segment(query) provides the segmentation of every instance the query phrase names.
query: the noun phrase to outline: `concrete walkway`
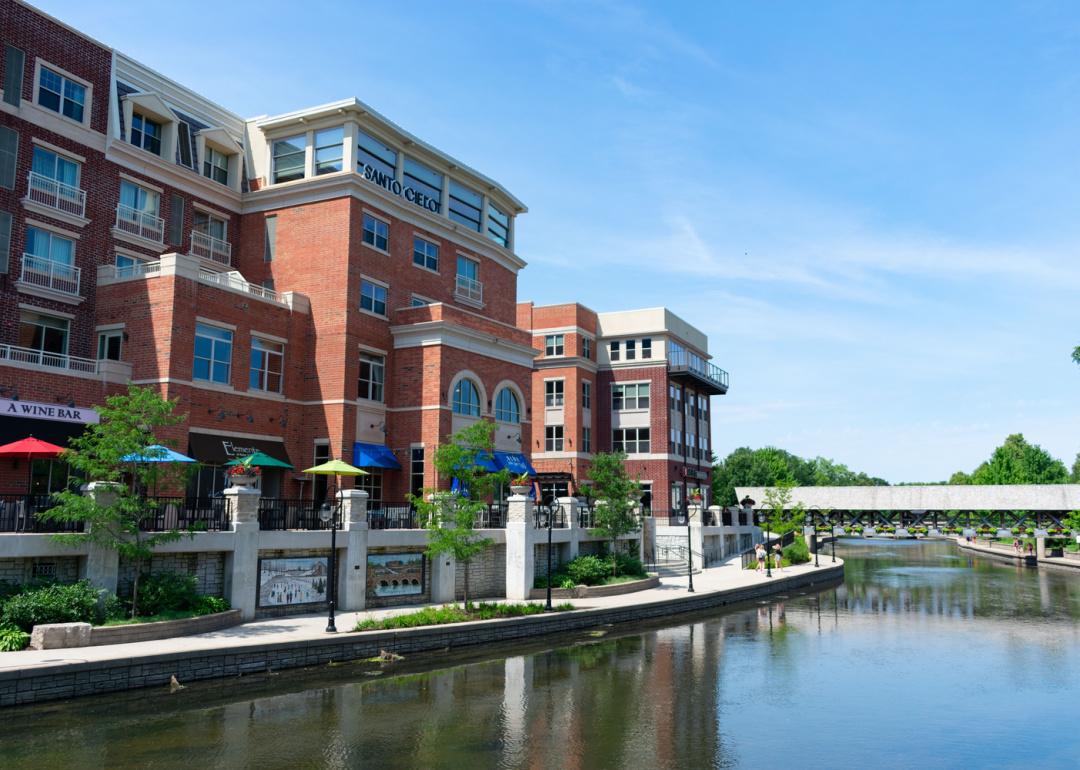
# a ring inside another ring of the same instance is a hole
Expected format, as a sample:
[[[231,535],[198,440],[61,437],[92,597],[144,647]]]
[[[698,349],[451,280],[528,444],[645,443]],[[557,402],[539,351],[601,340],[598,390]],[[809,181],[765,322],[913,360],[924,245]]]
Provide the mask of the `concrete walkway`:
[[[136,661],[142,658],[177,652],[236,650],[251,646],[312,640],[324,640],[331,635],[326,633],[327,614],[317,614],[255,621],[210,633],[159,640],[102,646],[0,653],[0,672],[97,661]],[[814,572],[813,562],[773,571],[774,578],[766,578],[764,574],[742,569],[740,559],[736,557],[719,566],[706,569],[692,577],[696,594],[718,593],[769,583],[775,584],[778,593],[783,593],[788,579]],[[570,600],[577,610],[606,609],[661,603],[688,596],[687,577],[664,577],[658,588],[621,595]],[[360,619],[379,618],[416,611],[422,604],[405,607],[358,612],[339,612],[335,619],[340,636],[351,631]],[[839,558],[835,564],[826,556],[821,558],[821,571],[833,566],[843,566]]]
[[[1076,569],[1080,569],[1080,559],[1064,557],[1038,557],[1027,553],[1017,554],[1009,544],[1002,544],[996,547],[990,547],[986,541],[981,542],[968,542],[962,537],[956,537],[956,543],[961,549],[978,552],[996,557],[1001,557],[1032,565],[1041,564]]]

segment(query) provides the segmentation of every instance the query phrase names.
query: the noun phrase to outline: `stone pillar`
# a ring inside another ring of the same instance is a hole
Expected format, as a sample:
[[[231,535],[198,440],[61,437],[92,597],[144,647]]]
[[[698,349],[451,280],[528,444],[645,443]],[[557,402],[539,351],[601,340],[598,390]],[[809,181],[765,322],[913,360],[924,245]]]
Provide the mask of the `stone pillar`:
[[[688,517],[691,522],[695,522],[700,526],[703,522],[702,516],[703,508],[701,502],[690,502],[688,505]]]
[[[456,561],[450,554],[443,554],[431,559],[431,598],[433,602],[450,603],[455,602],[456,570]],[[455,507],[457,495],[447,492],[436,493],[433,500],[443,506]]]
[[[704,559],[705,555],[703,529],[700,513],[701,509],[698,505],[698,515],[695,520],[692,513],[689,526],[690,534],[690,545],[692,553],[693,562],[695,569],[701,569],[705,567]]]
[[[574,497],[557,498],[558,503],[565,512],[570,538],[565,556],[566,562],[579,556],[580,540],[588,535],[588,529],[581,526],[580,513],[586,507]],[[554,569],[558,565],[559,560],[554,554],[552,560]]]
[[[88,544],[85,568],[85,577],[91,584],[115,594],[118,587],[119,555],[116,550],[95,543],[91,540]],[[94,481],[82,487],[83,494],[93,498],[99,506],[108,506],[115,502],[116,496],[114,489],[118,484],[111,482]]]
[[[803,527],[803,535],[804,541],[807,545],[809,551],[812,555],[818,550],[818,542],[815,528],[812,526]]]
[[[229,487],[223,491],[228,511],[232,521],[233,549],[226,559],[226,595],[232,608],[240,611],[243,620],[252,620],[255,614],[258,586],[259,527],[258,510],[261,495],[259,490],[246,487]]]
[[[535,580],[535,557],[533,515],[533,501],[522,495],[512,495],[508,500],[508,509],[506,529],[506,598],[512,600],[527,600]]]
[[[1036,537],[1036,558],[1041,561],[1047,557],[1046,546],[1046,537]]]
[[[339,606],[341,610],[358,611],[366,608],[366,577],[368,538],[367,504],[369,495],[366,491],[358,489],[347,489],[338,492],[342,513],[342,530],[339,542],[339,574],[338,586]]]

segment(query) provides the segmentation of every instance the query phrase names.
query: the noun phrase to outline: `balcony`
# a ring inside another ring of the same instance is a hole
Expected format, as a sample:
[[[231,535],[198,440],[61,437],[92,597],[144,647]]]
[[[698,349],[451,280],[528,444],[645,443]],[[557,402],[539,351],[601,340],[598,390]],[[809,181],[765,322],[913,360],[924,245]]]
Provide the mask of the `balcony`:
[[[227,241],[216,238],[202,231],[195,230],[191,231],[191,254],[227,266],[231,266],[231,244]]]
[[[722,395],[728,391],[728,373],[705,360],[701,356],[683,351],[670,351],[668,357],[668,371],[672,379],[692,382],[699,387],[703,386],[709,395]]]
[[[97,374],[99,361],[79,357],[4,344],[0,344],[0,362],[9,362],[17,364],[24,364],[36,367],[50,368],[85,374]]]
[[[281,294],[245,280],[238,271],[233,271],[222,273],[210,270],[200,269],[199,274],[199,281],[204,283],[217,285],[246,293],[259,298],[282,304],[287,304]]]
[[[148,212],[144,212],[121,204],[117,206],[116,229],[125,233],[159,244],[163,244],[164,226],[164,220]]]
[[[102,265],[98,267],[97,272],[98,285],[104,285],[160,275],[161,261],[151,261],[149,262],[137,262],[133,264],[123,266],[113,265]]]
[[[80,268],[30,254],[23,254],[20,282],[24,285],[55,292],[74,297],[79,297],[81,273]]]
[[[482,304],[483,300],[482,290],[483,286],[481,282],[463,275],[456,275],[455,295],[459,298],[468,302],[476,304]]]
[[[28,176],[28,186],[27,201],[53,209],[66,214],[81,218],[85,217],[85,192],[79,188],[68,185],[38,173],[30,172]]]

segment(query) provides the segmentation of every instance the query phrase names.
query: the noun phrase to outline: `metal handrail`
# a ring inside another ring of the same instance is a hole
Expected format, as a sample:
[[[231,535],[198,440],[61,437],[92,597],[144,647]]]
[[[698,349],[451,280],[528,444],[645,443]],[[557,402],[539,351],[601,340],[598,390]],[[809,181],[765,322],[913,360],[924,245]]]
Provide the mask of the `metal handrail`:
[[[116,265],[102,265],[98,267],[98,280],[117,281],[133,280],[149,276],[155,276],[160,274],[161,266],[161,261],[142,262],[138,261],[130,265],[121,267]]]
[[[463,275],[456,275],[455,294],[460,297],[476,302],[482,302],[483,284],[479,281]]]
[[[118,229],[157,243],[163,243],[164,237],[164,219],[147,212],[141,211],[119,203],[117,207],[116,225]]]
[[[26,532],[43,533],[66,532],[80,532],[84,530],[84,523],[79,521],[43,520],[37,517],[38,512],[49,510],[53,507],[52,494],[5,495],[0,496],[0,532]]]
[[[279,303],[283,303],[281,295],[274,291],[246,281],[238,271],[222,272],[200,269],[199,274],[199,280],[204,283],[222,286],[238,290],[259,298]]]
[[[687,351],[674,350],[668,353],[669,370],[688,371],[696,374],[726,389],[729,381],[729,376],[726,371],[712,364],[696,354],[692,354]]]
[[[191,230],[191,253],[195,256],[206,258],[231,267],[231,253],[232,247],[230,242],[217,238],[199,230]]]
[[[321,530],[330,529],[329,523],[324,523],[319,516],[319,508],[312,499],[263,498],[259,502],[258,517],[261,530]],[[340,506],[334,506],[334,514],[337,520],[337,527],[342,528],[342,515]]]
[[[7,361],[95,374],[98,372],[98,362],[95,360],[27,348],[6,344],[0,344],[0,361]]]
[[[391,503],[379,501],[369,503],[368,512],[368,519],[369,529],[379,530],[396,529],[419,529],[419,524],[415,508],[407,502],[397,503]]]
[[[231,528],[231,519],[227,511],[226,500],[221,497],[173,496],[152,496],[144,498],[147,505],[148,515],[140,521],[139,527],[142,531],[153,532],[179,530],[202,531],[223,531]]]
[[[26,284],[39,287],[74,296],[78,296],[81,282],[81,268],[36,255],[23,253],[20,281]]]
[[[31,171],[28,175],[28,189],[27,196],[30,201],[65,213],[84,218],[86,193],[78,187],[68,185],[50,177]]]

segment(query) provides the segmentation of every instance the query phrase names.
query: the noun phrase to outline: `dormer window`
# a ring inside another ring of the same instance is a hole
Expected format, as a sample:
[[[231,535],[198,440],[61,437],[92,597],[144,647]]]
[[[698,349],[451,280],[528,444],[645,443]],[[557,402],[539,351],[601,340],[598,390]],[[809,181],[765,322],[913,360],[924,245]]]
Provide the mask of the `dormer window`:
[[[129,133],[129,137],[132,144],[156,155],[161,155],[162,130],[162,124],[137,113],[133,113],[131,129]]]
[[[305,176],[306,135],[303,134],[274,141],[273,146],[273,183],[280,183],[301,179]]]
[[[228,165],[228,156],[222,152],[210,146],[206,146],[203,156],[203,175],[208,178],[223,185],[228,186],[229,182]]]
[[[340,127],[315,132],[315,174],[319,175],[337,172],[343,170],[343,152],[344,130]]]

